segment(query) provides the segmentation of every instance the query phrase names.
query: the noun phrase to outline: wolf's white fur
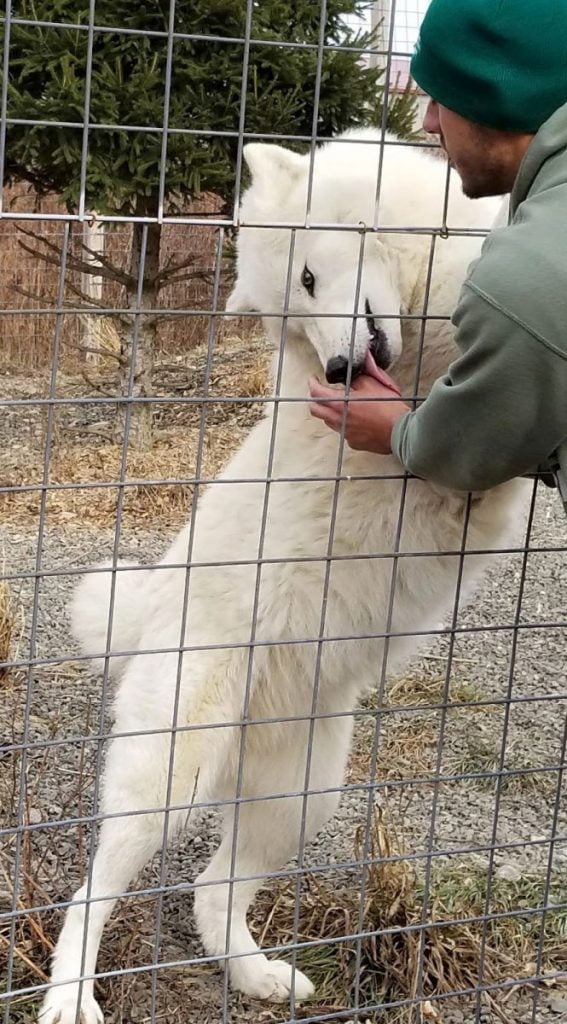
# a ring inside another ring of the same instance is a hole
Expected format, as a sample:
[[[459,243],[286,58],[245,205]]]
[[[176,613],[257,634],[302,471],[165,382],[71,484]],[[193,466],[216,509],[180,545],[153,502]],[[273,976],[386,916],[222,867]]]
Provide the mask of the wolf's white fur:
[[[186,570],[169,568],[118,573],[111,650],[151,652],[115,661],[123,671],[115,703],[116,732],[163,730],[152,735],[117,737],[108,750],[102,806],[105,815],[93,871],[84,975],[93,975],[101,932],[117,894],[123,891],[164,840],[184,824],[191,800],[232,800],[236,794],[241,745],[243,750],[237,844],[233,854],[234,811],[226,811],[224,838],[210,865],[197,880],[195,907],[200,935],[208,955],[226,954],[228,884],[205,884],[229,877],[234,854],[234,876],[251,879],[234,884],[228,949],[232,985],[253,996],[285,1000],[293,983],[297,999],[308,997],[314,988],[304,974],[259,952],[247,928],[246,913],[263,873],[276,871],[296,853],[302,837],[302,797],[287,796],[305,789],[308,742],[312,728],[305,839],[312,837],[337,807],[351,735],[351,713],[362,693],[377,685],[385,644],[377,635],[389,630],[388,671],[398,671],[420,644],[415,634],[434,628],[453,605],[459,571],[461,549],[468,497],[416,480],[379,479],[401,471],[395,459],[344,449],[340,484],[336,487],[338,436],[310,417],[306,403],[282,401],[259,422],[219,478],[199,500],[192,548],[184,645],[199,648],[185,653],[177,685]],[[283,313],[287,290],[292,318],[266,317],[263,326],[276,348],[285,334],[280,390],[283,398],[306,398],[306,380],[332,356],[349,354],[353,320],[319,314],[353,312],[357,290],[359,312],[367,301],[387,336],[394,360],[393,372],[406,394],[413,394],[422,321],[396,319],[401,312],[422,314],[427,274],[432,271],[428,313],[434,317],[450,315],[469,262],[479,253],[479,237],[438,238],[430,269],[431,236],[402,232],[365,235],[361,281],[356,287],[363,235],[355,231],[298,229],[290,268],[290,229],[246,226],[268,222],[303,223],[310,159],[273,146],[249,145],[244,152],[254,180],[242,203],[237,282],[228,308]],[[320,148],[315,159],[310,222],[322,224],[372,224],[379,152],[376,135],[367,130]],[[378,223],[384,226],[432,227],[441,221],[446,170],[441,162],[412,148],[385,147]],[[54,957],[52,980],[41,1018],[42,1024],[75,1022],[84,928],[84,905],[70,908]],[[523,489],[517,481],[473,498],[466,539],[466,549],[498,549],[517,517]],[[111,572],[85,577],[74,598],[74,631],[89,655],[106,650]],[[425,331],[420,391],[425,393],[456,353],[448,320],[431,319]],[[453,180],[447,221],[454,227],[489,227],[497,210],[493,201],[469,202]],[[159,565],[184,564],[188,558],[190,529],[184,528]],[[82,988],[83,1024],[102,1020],[89,979]],[[469,593],[487,558],[473,555],[464,558],[463,593]],[[363,359],[370,337],[364,316],[354,330],[353,359]],[[170,728],[227,722],[225,727],[177,732],[172,750]],[[313,298],[300,283],[305,262],[316,278]],[[239,728],[243,716],[246,720],[291,719]],[[299,719],[315,712],[322,716],[313,725]],[[277,419],[272,460],[269,455],[275,415]],[[329,533],[334,504],[336,519],[329,549]],[[160,809],[168,803],[175,808],[166,818]],[[393,551],[417,555],[392,560]],[[121,819],[121,812],[151,810]],[[175,767],[168,790],[170,755]],[[320,610],[327,591],[324,622]],[[75,899],[85,900],[85,885]],[[250,640],[257,644],[250,661]]]

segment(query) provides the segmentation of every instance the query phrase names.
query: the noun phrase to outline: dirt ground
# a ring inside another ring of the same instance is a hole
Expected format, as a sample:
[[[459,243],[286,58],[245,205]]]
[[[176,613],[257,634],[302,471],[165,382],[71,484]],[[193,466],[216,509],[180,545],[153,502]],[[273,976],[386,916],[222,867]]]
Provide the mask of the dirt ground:
[[[293,1020],[351,1020],[356,998],[365,1009],[358,1018],[384,1024],[477,1024],[567,1024],[567,990],[553,978],[558,971],[567,976],[567,817],[563,780],[567,685],[565,667],[567,573],[566,522],[557,497],[545,489],[539,494],[520,617],[516,619],[522,553],[498,555],[478,594],[459,622],[467,628],[452,645],[441,636],[402,678],[393,679],[381,707],[371,700],[359,711],[344,800],[338,813],[309,848],[304,875],[283,877],[257,898],[253,925],[265,946],[281,948],[285,957],[299,940],[298,964],[317,984],[316,1000],[298,1010]],[[0,377],[0,396],[21,401],[0,411],[0,566],[8,584],[0,594],[0,660],[16,663],[0,670],[0,812],[5,827],[0,864],[0,953],[11,973],[10,1024],[35,1021],[38,999],[28,989],[43,984],[62,913],[56,905],[70,896],[89,860],[93,785],[105,742],[96,739],[107,726],[100,678],[79,660],[68,633],[66,606],[78,570],[112,553],[121,452],[112,439],[111,405],[91,402],[109,386],[102,367],[87,380],[79,373],[60,377],[57,396],[91,401],[58,406],[53,419],[49,483],[69,485],[46,493],[41,585],[34,591],[38,521],[44,472],[46,408],[23,403],[47,394],[48,376],[26,379],[7,371]],[[206,864],[217,841],[217,819],[212,811],[194,823],[161,863],[157,857],[113,915],[103,941],[100,971],[131,970],[99,981],[99,996],[107,1024],[155,1020],[193,1024],[289,1021],[289,1008],[260,1005],[227,992],[219,966],[204,962],[191,917],[191,881]],[[203,415],[202,394],[207,353],[197,348],[183,361],[158,368],[156,394],[173,401],[155,406],[156,441],[151,456],[129,453],[121,534],[122,555],[152,562],[186,514],[191,502]],[[216,354],[210,389],[204,425],[202,478],[215,474],[261,414],[268,356],[259,340],[242,347],[235,338]],[[405,1008],[373,1009],[412,996],[420,983],[424,993],[418,1016]],[[37,618],[36,664],[26,669],[34,604]],[[472,989],[480,982],[490,987],[482,998],[446,999],[454,991]],[[370,867],[360,866],[367,821],[371,821]],[[521,983],[536,972],[551,976],[536,988]],[[369,782],[377,782],[374,813],[369,813]],[[379,727],[376,769],[371,778],[372,748]],[[14,831],[20,799],[24,830]],[[16,858],[20,867],[17,889],[13,883]],[[367,934],[360,942],[341,936]],[[29,747],[22,762],[22,736]],[[487,926],[478,918],[497,915]]]

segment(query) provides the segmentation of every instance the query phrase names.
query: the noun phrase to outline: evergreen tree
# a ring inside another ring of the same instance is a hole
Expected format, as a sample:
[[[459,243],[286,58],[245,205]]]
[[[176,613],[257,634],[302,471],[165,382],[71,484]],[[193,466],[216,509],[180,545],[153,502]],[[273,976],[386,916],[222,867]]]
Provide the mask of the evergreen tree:
[[[247,0],[176,0],[173,45],[168,56],[169,0],[96,0],[94,32],[89,33],[89,0],[15,0],[10,30],[7,102],[8,118],[23,122],[7,125],[5,179],[29,181],[38,195],[56,193],[73,212],[85,188],[85,208],[99,213],[156,217],[159,209],[164,117],[169,126],[163,179],[165,212],[175,214],[203,192],[214,192],[230,203],[233,199],[242,97],[245,91],[244,134],[312,136],[321,12],[315,0],[261,0],[253,5],[247,80],[243,91],[244,43]],[[317,131],[323,138],[360,124],[382,123],[382,69],[365,67],[356,48],[372,46],[371,34],[348,27],[344,17],[363,13],[368,0],[327,0]],[[160,289],[188,268],[188,263],[166,268],[160,265],[161,224],[155,223],[148,227],[142,287],[142,308],[156,309]],[[146,314],[137,335],[136,394],[148,394],[156,327],[155,315]],[[134,225],[128,270],[106,264],[104,270],[124,285],[128,308],[136,306],[143,231],[140,224]],[[414,106],[412,96],[395,97],[389,112],[389,127],[406,138],[412,133]],[[133,442],[145,447],[150,442],[149,404],[137,408]],[[123,332],[123,374],[127,380],[133,329]],[[87,255],[70,266],[98,274]],[[85,112],[89,122],[84,181],[82,174]],[[5,25],[1,25],[0,46],[4,44]],[[168,109],[164,103],[170,81]]]

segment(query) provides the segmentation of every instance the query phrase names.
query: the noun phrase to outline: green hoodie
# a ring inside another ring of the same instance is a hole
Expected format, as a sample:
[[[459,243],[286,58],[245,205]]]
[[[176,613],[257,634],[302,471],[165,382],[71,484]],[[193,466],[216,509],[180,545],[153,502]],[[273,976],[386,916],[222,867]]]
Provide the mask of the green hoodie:
[[[508,226],[494,231],[485,241],[480,258],[471,266],[452,320],[456,328],[456,341],[462,353],[415,412],[408,413],[396,423],[392,437],[393,452],[410,473],[447,487],[465,491],[486,490],[514,477],[560,467],[560,481],[567,479],[567,105],[562,106],[540,129],[525,155],[511,194]]]

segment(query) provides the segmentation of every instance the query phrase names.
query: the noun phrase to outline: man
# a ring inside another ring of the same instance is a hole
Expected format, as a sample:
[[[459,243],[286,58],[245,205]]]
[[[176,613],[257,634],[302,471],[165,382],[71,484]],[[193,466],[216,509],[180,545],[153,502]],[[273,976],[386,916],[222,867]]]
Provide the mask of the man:
[[[324,402],[338,393],[315,379],[310,380],[311,413],[339,432],[345,413],[347,442],[352,448],[394,455],[410,473],[457,490],[484,490],[519,475],[554,470],[561,489],[567,479],[567,3],[563,0],[498,0],[433,0],[423,22],[411,69],[415,80],[431,98],[424,121],[424,130],[437,135],[461,178],[464,193],[473,198],[511,192],[509,225],[485,241],[481,258],[472,265],[453,318],[461,354],[414,412],[402,401],[392,401],[392,389],[363,374],[350,388],[357,398],[390,398],[388,402],[341,402]]]

